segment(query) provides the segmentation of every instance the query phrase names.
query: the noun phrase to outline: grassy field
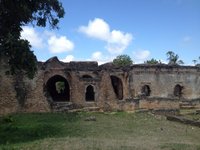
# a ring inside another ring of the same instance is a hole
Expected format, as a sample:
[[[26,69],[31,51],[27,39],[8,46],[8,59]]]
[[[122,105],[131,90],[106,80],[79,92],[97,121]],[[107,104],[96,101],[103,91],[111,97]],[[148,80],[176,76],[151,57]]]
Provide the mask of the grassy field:
[[[156,116],[146,113],[127,113],[123,112],[111,113],[91,113],[81,112],[79,113],[66,113],[22,114],[17,114],[0,118],[0,149],[5,150],[41,150],[45,149],[52,150],[102,150],[100,149],[107,150],[200,150],[200,128],[181,124],[179,123],[167,121],[164,116]],[[96,121],[85,121],[86,118],[92,116],[96,116]]]

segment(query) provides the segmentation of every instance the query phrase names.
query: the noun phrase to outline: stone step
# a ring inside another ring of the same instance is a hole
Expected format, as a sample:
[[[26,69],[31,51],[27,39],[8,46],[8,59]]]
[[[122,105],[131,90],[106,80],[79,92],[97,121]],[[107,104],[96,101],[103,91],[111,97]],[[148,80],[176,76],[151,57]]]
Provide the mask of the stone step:
[[[191,104],[191,101],[182,101],[178,104],[184,105],[188,105]]]
[[[55,112],[66,112],[70,110],[71,108],[72,110],[74,106],[73,105],[71,102],[56,102],[52,103],[51,107],[52,105],[52,111]]]
[[[88,111],[98,111],[96,112],[101,111],[101,108],[99,107],[84,107],[83,110]]]
[[[75,109],[69,110],[69,112],[84,112],[82,111],[87,112],[99,112],[104,111],[99,107],[83,107],[85,108]]]
[[[97,111],[97,112],[101,111],[101,108],[99,107],[88,107],[80,108],[76,108],[75,105],[70,102],[54,102],[53,104],[52,102],[52,106],[51,104],[53,112],[71,112],[86,111]]]
[[[141,108],[139,109],[138,109],[134,112],[140,113],[147,112],[151,111],[149,109]]]
[[[191,101],[183,101],[179,103],[180,108],[183,109],[191,109],[195,108],[195,104],[192,104]]]
[[[195,108],[195,104],[193,104],[189,101],[183,101],[179,103],[180,108],[183,109],[191,109]]]
[[[181,109],[194,109],[195,107],[196,106],[192,106],[188,105],[189,106],[180,106]]]

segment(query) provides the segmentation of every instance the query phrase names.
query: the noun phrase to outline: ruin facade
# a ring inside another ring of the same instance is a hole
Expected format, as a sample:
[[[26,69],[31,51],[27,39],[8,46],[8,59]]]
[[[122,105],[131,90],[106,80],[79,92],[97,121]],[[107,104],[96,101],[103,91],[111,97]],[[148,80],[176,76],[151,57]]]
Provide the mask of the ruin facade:
[[[200,68],[193,66],[183,66],[159,64],[155,65],[139,64],[123,67],[119,67],[115,66],[111,63],[104,64],[99,66],[97,62],[73,62],[65,63],[58,60],[56,56],[44,62],[38,62],[38,71],[35,77],[31,80],[24,77],[17,76],[5,75],[5,71],[7,68],[6,64],[1,63],[0,78],[0,114],[3,114],[19,112],[44,112],[67,111],[84,108],[93,108],[104,111],[131,111],[143,109],[152,110],[157,110],[178,109],[182,107],[200,108]]]

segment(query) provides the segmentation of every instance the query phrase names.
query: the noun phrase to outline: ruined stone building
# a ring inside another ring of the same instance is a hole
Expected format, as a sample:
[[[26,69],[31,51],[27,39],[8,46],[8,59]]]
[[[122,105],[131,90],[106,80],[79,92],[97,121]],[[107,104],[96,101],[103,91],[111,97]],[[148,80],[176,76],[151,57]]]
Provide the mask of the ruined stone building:
[[[192,66],[175,66],[161,64],[155,65],[140,64],[124,67],[117,67],[110,63],[105,64],[98,66],[97,62],[74,62],[64,63],[58,60],[56,56],[44,62],[38,62],[38,71],[34,79],[30,80],[25,78],[9,75],[5,75],[6,65],[1,64],[0,71],[0,114],[5,114],[15,112],[38,112],[65,111],[82,108],[98,108],[104,111],[115,111],[119,110],[130,111],[142,109],[158,110],[167,109],[178,109],[182,107],[200,108],[200,68]]]

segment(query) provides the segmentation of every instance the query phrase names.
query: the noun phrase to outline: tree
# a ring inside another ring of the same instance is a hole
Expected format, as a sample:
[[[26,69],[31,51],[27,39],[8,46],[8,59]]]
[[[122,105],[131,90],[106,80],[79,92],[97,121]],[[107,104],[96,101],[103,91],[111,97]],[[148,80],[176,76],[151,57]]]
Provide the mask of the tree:
[[[118,66],[123,66],[132,65],[133,63],[132,59],[130,58],[131,57],[125,54],[123,55],[119,55],[113,60],[113,64],[117,65]]]
[[[194,59],[195,60],[192,60],[195,66],[200,66],[200,57],[199,55],[198,60]]]
[[[156,59],[152,58],[151,60],[148,60],[143,63],[148,64],[160,64],[161,63],[160,60],[158,62]]]
[[[179,56],[172,51],[168,51],[166,54],[168,58],[166,59],[169,61],[168,64],[173,65],[180,65],[185,63],[181,60],[179,60]]]
[[[35,54],[30,49],[31,47],[28,41],[20,39],[20,34],[22,30],[22,26],[31,23],[38,26],[45,27],[48,23],[51,28],[58,28],[59,19],[64,16],[64,9],[61,3],[57,0],[0,0],[0,58],[7,62],[10,67],[10,73],[15,74],[22,73],[26,75],[30,78],[33,78],[35,73],[37,69],[37,60]]]
[[[198,61],[196,60],[192,60],[192,61],[194,64],[195,65],[196,65]]]

